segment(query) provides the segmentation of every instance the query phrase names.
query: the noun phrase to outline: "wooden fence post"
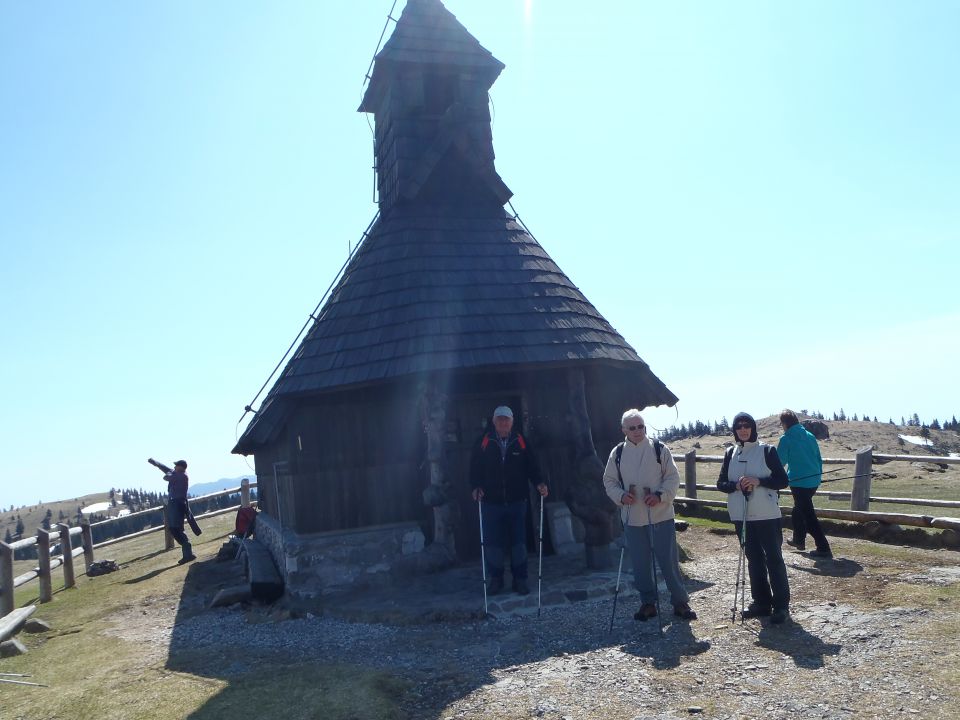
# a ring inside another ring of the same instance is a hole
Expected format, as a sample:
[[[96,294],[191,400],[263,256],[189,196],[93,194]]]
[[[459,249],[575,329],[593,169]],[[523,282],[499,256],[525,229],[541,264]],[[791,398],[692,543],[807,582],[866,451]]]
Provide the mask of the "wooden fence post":
[[[250,507],[250,483],[248,478],[242,478],[240,487],[241,503],[241,507]]]
[[[855,459],[855,475],[852,488],[850,509],[858,511],[868,511],[871,488],[872,454],[872,446],[864,446],[857,451]]]
[[[83,522],[81,525],[81,529],[82,545],[84,552],[85,572],[95,561],[91,527],[89,522]]]
[[[685,496],[689,498],[697,498],[696,477],[696,450],[694,448],[685,454],[684,464],[685,472]]]
[[[7,615],[14,610],[13,562],[14,550],[7,544],[0,541],[0,617]]]
[[[174,541],[170,529],[168,517],[168,505],[164,504],[162,507],[163,521],[165,544],[165,550],[171,550],[174,546]]]
[[[64,588],[70,588],[75,586],[75,576],[72,549],[72,540],[70,534],[70,526],[63,523],[57,523],[60,530],[60,539],[63,564]]]
[[[40,603],[46,603],[52,601],[52,588],[50,548],[50,539],[51,531],[40,528],[37,535],[39,597]]]

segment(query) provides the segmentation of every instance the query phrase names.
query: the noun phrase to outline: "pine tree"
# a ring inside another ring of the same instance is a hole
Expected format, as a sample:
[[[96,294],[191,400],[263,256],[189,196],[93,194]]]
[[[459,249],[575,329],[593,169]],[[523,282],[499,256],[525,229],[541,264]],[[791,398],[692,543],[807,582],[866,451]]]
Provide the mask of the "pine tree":
[[[930,424],[930,428],[936,430],[940,430],[941,428],[940,424],[936,418],[934,418]]]
[[[859,421],[857,414],[854,414],[851,419],[853,422]]]
[[[16,525],[15,532],[17,538],[22,538],[25,527],[23,522],[19,515],[17,517],[17,521]]]
[[[11,534],[9,527],[6,531],[5,535],[4,542],[9,545],[13,542],[13,538]]]

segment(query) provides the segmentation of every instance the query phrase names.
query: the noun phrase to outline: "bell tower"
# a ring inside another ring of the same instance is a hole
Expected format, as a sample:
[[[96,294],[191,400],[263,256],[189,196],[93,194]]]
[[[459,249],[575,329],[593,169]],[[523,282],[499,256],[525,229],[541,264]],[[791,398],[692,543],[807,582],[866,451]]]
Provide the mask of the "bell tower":
[[[487,93],[504,67],[457,20],[438,0],[408,0],[394,32],[378,55],[359,111],[375,115],[375,155],[380,211],[385,215],[396,205],[419,204],[490,207],[502,207],[513,195],[496,172]]]

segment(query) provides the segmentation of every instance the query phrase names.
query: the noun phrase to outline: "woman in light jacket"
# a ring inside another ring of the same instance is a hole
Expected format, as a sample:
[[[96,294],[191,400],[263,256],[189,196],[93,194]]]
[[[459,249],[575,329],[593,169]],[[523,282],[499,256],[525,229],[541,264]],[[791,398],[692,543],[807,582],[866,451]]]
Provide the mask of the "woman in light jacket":
[[[757,427],[754,418],[746,413],[737,413],[732,425],[736,444],[726,451],[717,486],[719,490],[728,493],[728,511],[737,531],[738,537],[745,538],[744,545],[750,579],[752,602],[742,614],[744,619],[769,616],[772,623],[781,624],[788,618],[790,594],[786,570],[781,549],[782,542],[781,515],[778,491],[787,487],[788,478],[774,446],[758,442]]]

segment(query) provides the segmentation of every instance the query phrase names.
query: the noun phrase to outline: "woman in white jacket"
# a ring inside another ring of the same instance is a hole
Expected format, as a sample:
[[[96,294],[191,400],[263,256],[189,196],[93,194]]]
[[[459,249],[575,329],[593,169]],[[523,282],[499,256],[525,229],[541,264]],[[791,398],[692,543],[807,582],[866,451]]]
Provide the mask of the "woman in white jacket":
[[[626,439],[611,451],[604,473],[603,480],[608,497],[620,508],[627,545],[633,565],[635,585],[640,593],[642,605],[633,617],[642,622],[658,615],[658,589],[654,582],[653,555],[661,570],[663,578],[670,593],[674,616],[684,620],[694,620],[698,615],[689,607],[689,595],[683,584],[683,577],[679,567],[679,553],[676,540],[673,502],[679,487],[679,472],[669,450],[660,443],[646,437],[644,421],[638,409],[629,409],[622,415],[621,424]]]
[[[790,594],[786,570],[782,554],[782,530],[778,491],[788,486],[788,478],[775,447],[758,442],[757,427],[754,418],[746,413],[737,413],[732,425],[736,444],[726,451],[717,485],[718,489],[728,494],[728,510],[739,537],[744,537],[744,551],[748,561],[752,601],[742,614],[744,619],[769,616],[772,623],[781,624],[788,618]]]

